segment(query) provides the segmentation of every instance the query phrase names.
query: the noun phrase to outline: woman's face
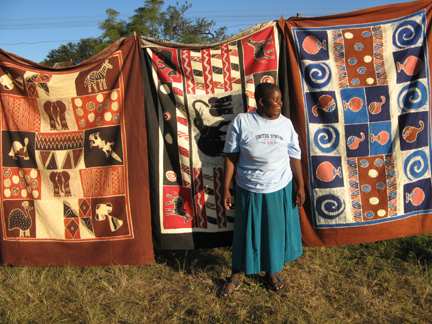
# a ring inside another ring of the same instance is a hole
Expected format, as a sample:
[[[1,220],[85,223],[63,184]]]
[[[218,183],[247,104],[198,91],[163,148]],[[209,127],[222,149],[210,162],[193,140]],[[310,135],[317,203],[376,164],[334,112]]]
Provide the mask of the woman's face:
[[[283,104],[282,100],[282,96],[280,91],[278,88],[274,88],[266,97],[259,99],[259,104],[257,109],[257,113],[262,117],[268,119],[277,119],[281,112],[281,108]]]

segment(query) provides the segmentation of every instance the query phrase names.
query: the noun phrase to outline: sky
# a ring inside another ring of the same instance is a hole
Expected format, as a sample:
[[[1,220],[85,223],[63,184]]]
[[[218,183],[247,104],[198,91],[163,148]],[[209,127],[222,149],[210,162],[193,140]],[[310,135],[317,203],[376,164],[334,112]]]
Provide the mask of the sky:
[[[134,15],[134,10],[145,5],[143,0],[76,0],[72,2],[68,2],[61,0],[2,0],[0,15],[0,48],[4,50],[35,62],[40,62],[45,59],[49,51],[69,42],[76,42],[83,38],[100,36],[103,32],[98,28],[98,24],[106,19],[106,9],[111,8],[120,13],[119,18],[127,21],[130,16]],[[229,34],[236,34],[258,23],[277,20],[282,16],[286,19],[295,16],[299,13],[303,17],[316,17],[349,12],[382,5],[410,2],[409,0],[317,0],[273,0],[269,1],[261,0],[188,0],[192,7],[186,12],[185,16],[192,19],[203,17],[216,23],[216,27],[227,26]],[[169,5],[184,4],[184,0],[165,0],[163,9],[165,10]]]

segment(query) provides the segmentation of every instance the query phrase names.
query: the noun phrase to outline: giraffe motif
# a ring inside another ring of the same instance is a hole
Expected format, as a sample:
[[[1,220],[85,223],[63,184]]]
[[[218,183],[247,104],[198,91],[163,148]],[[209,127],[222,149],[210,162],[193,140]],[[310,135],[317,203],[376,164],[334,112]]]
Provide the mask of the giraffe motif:
[[[250,37],[245,43],[254,48],[254,58],[260,62],[261,63],[266,63],[268,62],[264,59],[274,59],[275,57],[274,55],[272,56],[266,54],[269,53],[274,52],[274,48],[271,49],[266,51],[264,49],[266,45],[273,44],[273,41],[270,40],[274,37],[271,37],[267,40],[262,41],[258,41],[256,42],[251,39],[254,37]]]
[[[30,215],[28,211],[34,208],[30,207],[28,201],[23,201],[22,206],[24,207],[24,211],[20,208],[16,208],[12,210],[9,214],[8,230],[10,231],[14,229],[19,229],[19,237],[30,237],[30,229],[32,225],[32,220]]]
[[[97,86],[97,82],[99,82],[99,87],[101,91],[105,89],[107,89],[105,77],[108,69],[112,69],[113,67],[109,62],[107,58],[103,64],[101,68],[97,71],[93,71],[89,73],[89,74],[86,78],[84,84],[84,86],[88,86],[88,91],[91,92],[91,87],[93,86],[96,92],[98,91]]]

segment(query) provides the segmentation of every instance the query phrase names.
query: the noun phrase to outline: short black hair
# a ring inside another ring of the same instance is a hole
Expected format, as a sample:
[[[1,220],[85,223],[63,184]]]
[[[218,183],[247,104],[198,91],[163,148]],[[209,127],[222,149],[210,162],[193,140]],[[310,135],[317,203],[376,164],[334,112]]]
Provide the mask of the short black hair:
[[[255,99],[258,106],[258,103],[259,99],[263,98],[269,95],[273,89],[278,88],[275,84],[271,83],[261,83],[257,85],[255,89]]]

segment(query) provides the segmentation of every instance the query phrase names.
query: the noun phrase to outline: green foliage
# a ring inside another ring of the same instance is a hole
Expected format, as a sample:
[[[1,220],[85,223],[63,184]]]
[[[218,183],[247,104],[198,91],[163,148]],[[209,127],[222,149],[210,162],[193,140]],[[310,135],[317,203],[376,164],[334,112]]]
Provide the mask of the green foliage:
[[[171,41],[188,44],[207,44],[221,41],[228,38],[226,26],[216,29],[214,21],[203,18],[190,19],[185,17],[186,12],[193,6],[186,1],[183,5],[176,3],[176,6],[170,6],[163,12],[164,0],[144,0],[144,6],[136,9],[135,14],[126,21],[118,18],[120,13],[113,9],[106,9],[107,18],[103,22],[99,23],[99,27],[102,31],[102,35],[96,38],[81,39],[79,42],[75,43],[70,42],[55,49],[50,51],[46,59],[41,64],[50,66],[57,62],[84,60],[91,57],[121,38],[135,35],[141,35]]]
[[[164,2],[160,0],[146,0],[144,7],[140,7],[135,10],[135,15],[130,17],[130,21],[126,26],[130,37],[134,32],[138,35],[142,35],[150,37],[158,38],[160,34],[160,27],[162,23],[163,16],[162,7]]]
[[[67,62],[82,61],[89,58],[93,56],[103,49],[103,40],[100,38],[86,38],[74,43],[69,41],[65,46],[64,44],[54,50],[50,50],[45,60],[40,63],[47,66],[51,66],[55,63],[62,62]]]
[[[122,37],[128,37],[127,25],[126,21],[117,19],[119,12],[112,9],[106,9],[106,13],[108,17],[105,21],[99,24],[99,29],[103,30],[101,37],[105,42],[109,43],[113,43],[118,39]]]
[[[143,7],[138,8],[128,22],[121,20],[117,20],[118,12],[112,9],[107,10],[108,18],[102,23],[98,27],[104,31],[102,36],[106,42],[113,42],[120,37],[131,36],[135,33],[140,35],[182,43],[189,44],[207,44],[221,41],[227,38],[225,26],[215,30],[215,22],[204,18],[189,19],[185,17],[186,12],[193,6],[186,1],[183,5],[176,3],[176,6],[168,6],[167,11],[161,11],[164,1],[160,0],[146,0]]]
[[[215,22],[211,20],[210,21],[204,18],[197,18],[194,20],[186,18],[185,15],[186,11],[193,6],[187,2],[183,5],[171,6],[168,7],[166,12],[162,15],[162,34],[164,39],[171,41],[188,44],[207,44],[221,41],[227,38],[225,26],[215,30]]]

